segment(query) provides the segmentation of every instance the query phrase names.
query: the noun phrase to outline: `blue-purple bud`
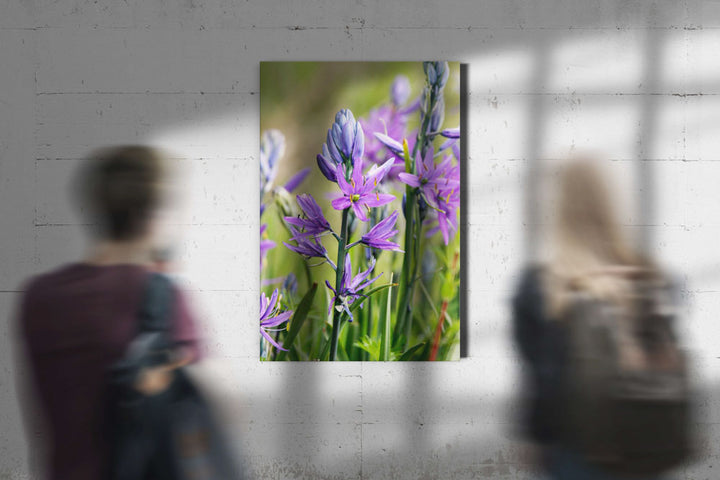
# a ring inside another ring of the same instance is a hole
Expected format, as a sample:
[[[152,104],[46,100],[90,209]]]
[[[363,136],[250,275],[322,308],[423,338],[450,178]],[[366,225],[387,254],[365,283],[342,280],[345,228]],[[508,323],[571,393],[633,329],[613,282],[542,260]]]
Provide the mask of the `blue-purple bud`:
[[[423,62],[423,68],[429,84],[437,87],[441,89],[445,86],[449,76],[449,67],[447,62]]]
[[[407,77],[403,75],[398,75],[395,79],[391,87],[391,96],[393,104],[397,107],[404,105],[407,101],[410,95],[410,83]]]
[[[323,146],[323,153],[317,157],[319,167],[327,179],[335,181],[334,171],[337,164],[352,165],[355,160],[363,156],[364,148],[364,134],[360,123],[356,121],[352,113],[349,109],[342,109],[336,114],[334,123],[327,132],[326,142]]]
[[[331,155],[328,150],[327,144],[323,144],[322,149],[323,153],[317,155],[317,160],[318,166],[320,170],[327,179],[333,182],[336,182],[335,171],[335,163]]]
[[[444,120],[444,100],[441,95],[437,100],[433,108],[430,118],[429,129],[428,133],[433,132],[437,132],[441,126]]]

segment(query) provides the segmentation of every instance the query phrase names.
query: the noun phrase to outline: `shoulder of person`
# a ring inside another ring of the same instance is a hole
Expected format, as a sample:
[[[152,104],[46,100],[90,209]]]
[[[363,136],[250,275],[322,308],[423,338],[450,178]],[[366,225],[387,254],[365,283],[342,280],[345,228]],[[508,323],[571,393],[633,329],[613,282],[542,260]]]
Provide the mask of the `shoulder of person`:
[[[539,263],[535,263],[526,265],[518,278],[516,289],[516,293],[518,294],[532,290],[538,290],[543,281],[543,277],[547,272],[547,266]]]

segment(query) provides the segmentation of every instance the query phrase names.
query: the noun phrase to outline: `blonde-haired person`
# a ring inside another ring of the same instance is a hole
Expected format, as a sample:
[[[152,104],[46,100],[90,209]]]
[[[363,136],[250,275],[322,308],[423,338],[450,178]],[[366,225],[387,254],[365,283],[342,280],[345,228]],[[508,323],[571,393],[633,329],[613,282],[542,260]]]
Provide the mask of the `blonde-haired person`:
[[[104,422],[107,368],[121,358],[138,331],[138,311],[151,273],[158,269],[155,252],[158,213],[166,200],[168,177],[167,156],[158,150],[144,146],[122,146],[98,150],[87,159],[74,187],[84,210],[95,229],[91,247],[85,258],[32,278],[26,282],[18,310],[17,327],[20,342],[29,366],[31,391],[36,394],[39,411],[26,411],[26,417],[40,417],[48,432],[45,458],[41,458],[48,480],[95,480],[107,478],[107,434]],[[175,289],[171,331],[178,365],[199,358],[199,342],[194,318],[181,292]],[[145,370],[135,387],[147,395],[162,392],[170,381],[169,365]],[[23,408],[29,404],[21,399]]]
[[[625,301],[636,277],[661,279],[661,274],[651,261],[624,236],[615,208],[611,191],[597,160],[582,158],[569,160],[560,167],[556,188],[557,196],[553,231],[549,243],[549,258],[545,264],[532,266],[524,272],[512,301],[514,337],[527,369],[527,397],[522,419],[523,431],[539,448],[541,466],[550,477],[559,480],[598,480],[622,478],[603,471],[587,463],[567,441],[567,412],[562,400],[567,378],[569,338],[564,316],[576,291],[598,300],[618,304]]]

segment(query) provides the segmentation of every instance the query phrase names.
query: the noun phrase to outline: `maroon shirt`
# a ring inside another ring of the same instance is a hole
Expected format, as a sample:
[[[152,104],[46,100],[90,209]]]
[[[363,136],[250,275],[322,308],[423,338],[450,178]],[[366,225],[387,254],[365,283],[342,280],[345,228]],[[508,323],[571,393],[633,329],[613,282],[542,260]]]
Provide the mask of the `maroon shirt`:
[[[34,278],[27,285],[19,310],[19,331],[30,364],[31,378],[45,422],[49,428],[48,473],[51,480],[100,480],[105,466],[105,445],[101,426],[105,399],[106,371],[111,364],[120,358],[137,332],[138,324],[137,314],[149,274],[149,270],[137,265],[99,266],[77,263]],[[194,320],[181,293],[177,290],[172,331],[173,339],[189,348],[195,359],[199,357],[198,342]]]

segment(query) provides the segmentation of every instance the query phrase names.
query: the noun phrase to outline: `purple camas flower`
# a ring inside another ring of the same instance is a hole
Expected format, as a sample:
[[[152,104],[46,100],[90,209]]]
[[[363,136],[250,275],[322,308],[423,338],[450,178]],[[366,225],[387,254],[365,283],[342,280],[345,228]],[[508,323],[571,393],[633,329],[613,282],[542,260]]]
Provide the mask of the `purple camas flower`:
[[[260,178],[261,192],[265,192],[270,190],[273,182],[277,173],[278,161],[285,151],[285,136],[279,131],[274,129],[263,132],[260,143]]]
[[[440,188],[436,195],[436,198],[438,206],[435,217],[437,221],[437,225],[428,232],[429,236],[439,231],[442,233],[444,243],[447,245],[454,236],[458,228],[458,217],[457,212],[460,207],[460,189],[459,185],[460,173],[460,168],[458,164],[450,167],[447,171],[447,177],[456,180],[458,184],[458,188]],[[442,162],[450,164],[450,156]]]
[[[439,207],[436,214],[437,225],[431,228],[428,232],[428,236],[434,235],[439,230],[442,234],[444,242],[446,246],[454,236],[458,228],[457,211],[460,205],[460,198],[459,189],[456,189],[443,196],[440,196],[438,200]],[[432,218],[429,222],[432,223]]]
[[[327,286],[334,294],[329,306],[328,315],[332,310],[332,308],[335,304],[336,299],[340,299],[341,304],[336,306],[336,308],[345,310],[352,322],[353,316],[349,308],[353,303],[357,299],[365,296],[360,292],[379,278],[382,274],[368,280],[368,276],[372,273],[375,263],[374,258],[371,262],[368,269],[363,272],[359,272],[356,276],[352,277],[352,267],[349,253],[346,254],[341,284],[337,292],[326,279]]]
[[[332,230],[330,224],[324,216],[322,210],[313,197],[309,194],[302,194],[296,196],[298,204],[303,211],[305,218],[295,217],[284,217],[286,222],[300,229],[304,231],[297,236],[319,235]]]
[[[388,217],[378,223],[367,232],[359,241],[352,244],[348,247],[361,243],[373,248],[388,250],[402,251],[399,245],[388,240],[397,234],[399,231],[394,229],[398,215],[397,209]]]
[[[350,183],[346,180],[343,167],[338,165],[335,172],[337,182],[343,195],[332,201],[333,208],[337,210],[344,210],[351,207],[358,218],[363,221],[367,221],[367,217],[362,207],[366,208],[382,206],[391,202],[395,199],[395,195],[380,193],[374,190],[388,172],[394,163],[393,159],[388,160],[380,166],[373,165],[366,176],[362,176],[362,159],[357,159],[354,166]]]
[[[274,332],[281,331],[285,328],[278,327],[283,323],[287,322],[292,315],[294,311],[279,312],[280,308],[278,301],[279,294],[278,289],[275,289],[270,299],[267,298],[264,292],[261,293],[260,304],[260,332],[265,339],[271,344],[280,350],[288,351],[282,345],[275,341],[268,332]]]
[[[349,166],[362,157],[364,150],[364,135],[362,127],[355,119],[352,113],[349,109],[343,109],[336,114],[334,123],[328,131],[325,144],[323,144],[322,153],[317,156],[318,165],[322,173],[331,181],[336,181],[333,173],[337,165]]]
[[[452,167],[451,157],[447,157],[436,166],[434,162],[434,150],[431,146],[426,153],[424,158],[421,159],[419,152],[416,158],[416,166],[417,174],[403,173],[399,174],[399,179],[406,184],[420,189],[429,206],[433,208],[439,208],[438,200],[438,196],[459,188],[459,177],[455,177],[450,175]]]
[[[438,220],[438,225],[431,230],[429,234],[435,234],[438,230],[442,232],[444,243],[448,245],[450,238],[450,233],[457,231],[457,211],[460,205],[460,170],[458,165],[452,166],[452,156],[447,156],[436,165],[434,161],[434,151],[431,146],[422,160],[418,157],[416,161],[417,174],[401,173],[399,177],[401,181],[420,190],[422,197],[437,214],[434,218]]]
[[[295,241],[298,245],[293,245],[286,242],[282,242],[287,248],[295,252],[308,258],[318,257],[319,258],[324,258],[329,261],[327,257],[327,251],[323,245],[317,239],[314,235],[309,235],[299,231],[290,225],[290,230],[293,236],[289,241]]]

